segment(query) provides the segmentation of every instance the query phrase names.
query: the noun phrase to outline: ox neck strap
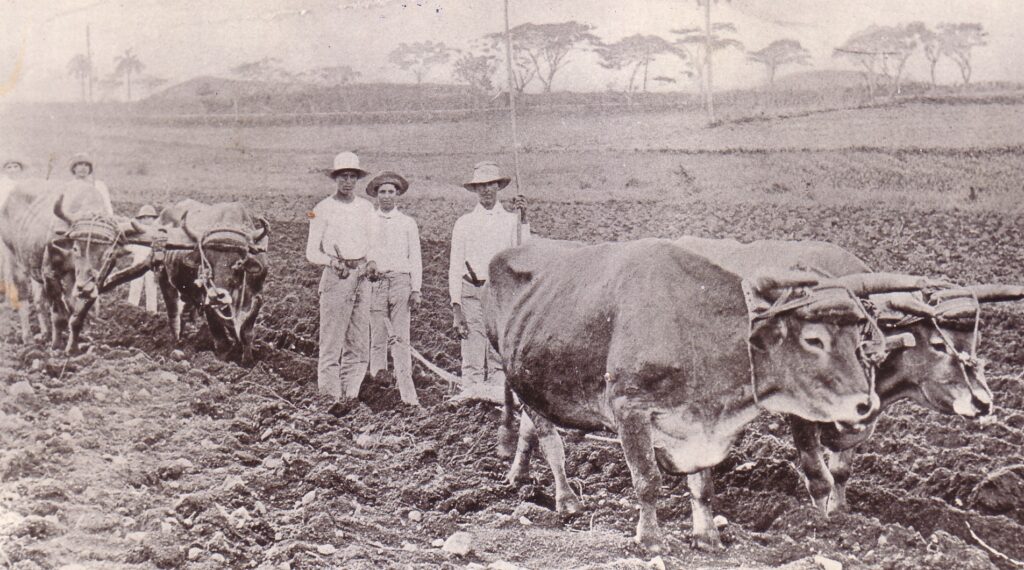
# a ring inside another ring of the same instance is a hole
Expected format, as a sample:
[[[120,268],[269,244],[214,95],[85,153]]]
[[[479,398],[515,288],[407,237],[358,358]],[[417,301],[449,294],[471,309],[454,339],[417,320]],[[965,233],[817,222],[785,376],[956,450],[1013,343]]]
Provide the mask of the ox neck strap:
[[[753,349],[751,343],[751,339],[753,335],[753,327],[755,322],[758,318],[757,314],[759,309],[764,309],[751,284],[745,279],[740,281],[747,310],[748,320],[748,337],[746,342],[750,372],[752,394],[755,406],[760,406],[757,385],[756,372],[754,361]]]

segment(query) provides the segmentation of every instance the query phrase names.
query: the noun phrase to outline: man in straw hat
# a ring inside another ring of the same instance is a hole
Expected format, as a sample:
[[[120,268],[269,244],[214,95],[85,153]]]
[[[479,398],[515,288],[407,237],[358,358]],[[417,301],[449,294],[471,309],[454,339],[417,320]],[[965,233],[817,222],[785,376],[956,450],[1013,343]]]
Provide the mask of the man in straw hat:
[[[78,153],[71,158],[70,165],[70,170],[73,175],[75,180],[86,183],[92,186],[100,193],[103,198],[106,211],[109,215],[113,215],[113,210],[108,187],[105,183],[94,178],[94,166],[89,156],[85,153]]]
[[[155,277],[152,271],[148,271],[141,277],[130,281],[128,296],[128,303],[134,306],[138,306],[142,298],[143,290],[145,291],[145,306],[147,311],[151,313],[157,313],[157,290]],[[143,226],[150,226],[154,224],[157,218],[157,212],[153,205],[146,204],[141,207],[135,217]],[[133,244],[124,247],[133,255],[133,264],[144,262],[151,252],[151,248],[143,245]]]
[[[370,202],[355,195],[354,191],[357,181],[369,173],[360,168],[358,156],[351,152],[342,152],[335,157],[332,170],[327,174],[336,182],[336,190],[332,195],[320,201],[308,215],[310,222],[306,256],[309,262],[324,267],[319,284],[320,320],[318,374],[318,390],[339,400],[353,400],[357,398],[368,365],[370,289],[368,280],[377,276],[373,250],[377,239],[378,219]]]
[[[462,185],[477,195],[478,203],[473,210],[458,219],[453,229],[449,271],[449,290],[453,311],[455,329],[461,341],[462,377],[470,386],[478,385],[467,392],[490,392],[501,387],[505,379],[500,358],[487,341],[481,304],[483,288],[487,281],[489,263],[495,254],[528,239],[530,231],[525,219],[526,201],[522,196],[515,197],[512,204],[519,214],[507,212],[497,198],[498,192],[509,184],[510,178],[502,175],[495,162],[482,162],[475,165],[472,179]]]
[[[390,343],[395,375],[402,401],[413,406],[420,406],[413,381],[410,345],[410,305],[414,308],[419,305],[422,280],[422,263],[418,226],[414,219],[398,210],[396,201],[408,190],[408,181],[395,172],[385,171],[373,178],[366,187],[366,193],[377,200],[378,208],[376,212],[379,224],[379,232],[375,249],[377,253],[376,258],[380,279],[373,284],[370,314],[370,374],[375,375],[387,368],[388,346]]]

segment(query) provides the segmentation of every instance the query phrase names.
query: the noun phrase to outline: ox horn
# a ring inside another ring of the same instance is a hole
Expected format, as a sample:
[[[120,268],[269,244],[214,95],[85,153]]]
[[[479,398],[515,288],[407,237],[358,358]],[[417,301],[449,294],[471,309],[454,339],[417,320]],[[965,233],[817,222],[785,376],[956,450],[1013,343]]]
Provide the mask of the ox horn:
[[[847,275],[828,280],[827,284],[845,287],[851,290],[856,296],[861,297],[882,293],[906,291],[916,291],[931,287],[939,287],[945,285],[945,283],[921,276],[889,273],[864,272]]]
[[[56,217],[69,224],[73,223],[65,213],[63,207],[63,203],[64,195],[62,194],[55,203],[53,208],[53,212]]]
[[[886,307],[892,310],[919,317],[928,318],[934,318],[936,315],[934,308],[927,304],[917,299],[910,296],[900,296],[885,300]]]
[[[189,239],[190,239],[197,244],[200,240],[190,229],[187,224],[187,218],[189,213],[187,210],[182,217],[181,224],[181,228]]]
[[[266,219],[261,216],[257,221],[261,228],[256,230],[249,236],[253,244],[258,243],[268,235],[270,230],[269,225]]]
[[[761,294],[764,294],[772,290],[777,289],[814,286],[818,284],[820,280],[818,276],[811,273],[800,271],[774,271],[772,272],[761,272],[751,279],[751,283],[755,291]]]
[[[902,333],[897,335],[887,335],[885,338],[884,345],[886,352],[891,352],[902,349],[911,348],[916,346],[916,340],[912,333]]]
[[[988,285],[974,285],[966,288],[976,296],[979,302],[993,302],[1016,301],[1024,299],[1024,287],[1013,285],[986,284]]]

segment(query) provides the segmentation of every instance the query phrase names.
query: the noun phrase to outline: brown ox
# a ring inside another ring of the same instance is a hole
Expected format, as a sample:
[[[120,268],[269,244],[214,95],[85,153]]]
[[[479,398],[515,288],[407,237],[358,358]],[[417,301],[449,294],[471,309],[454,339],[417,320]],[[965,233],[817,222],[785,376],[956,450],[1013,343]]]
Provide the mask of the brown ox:
[[[907,398],[934,411],[974,418],[990,414],[993,399],[984,377],[983,363],[976,357],[979,303],[1020,299],[1024,292],[1021,288],[979,286],[967,289],[940,289],[929,296],[926,304],[920,294],[896,293],[869,296],[878,311],[880,325],[887,335],[909,337],[911,341],[879,363],[875,388],[881,400],[880,412],[895,402]],[[682,247],[707,257],[737,273],[750,276],[770,268],[803,268],[827,275],[840,276],[871,271],[865,263],[848,251],[826,242],[767,240],[743,243],[732,240],[698,238],[688,236],[675,241]],[[862,432],[839,431],[833,426],[790,416],[789,420],[812,501],[826,514],[846,508],[845,485],[850,476],[854,448],[872,435],[878,417],[874,417]]]
[[[160,227],[180,229],[194,247],[189,251],[171,251],[159,270],[158,279],[168,310],[168,318],[176,340],[181,340],[181,316],[178,303],[179,298],[187,305],[201,308],[206,318],[218,357],[226,358],[233,348],[240,348],[242,364],[252,364],[253,329],[263,302],[261,292],[268,273],[267,250],[270,227],[264,218],[257,219],[241,204],[236,202],[207,205],[191,200],[185,200],[162,211],[157,223]]]
[[[539,240],[500,253],[492,260],[484,310],[489,338],[504,360],[508,386],[524,403],[518,451],[509,476],[514,482],[528,470],[530,449],[538,442],[555,476],[556,506],[561,513],[577,511],[580,502],[566,482],[563,445],[554,425],[587,430],[609,429],[619,434],[641,508],[636,540],[652,550],[660,550],[663,542],[654,505],[660,485],[659,466],[670,473],[687,473],[693,511],[693,535],[696,546],[722,547],[707,500],[712,491],[707,470],[721,461],[744,426],[758,414],[759,408],[798,415],[813,421],[855,423],[872,416],[878,404],[870,379],[858,356],[868,317],[848,289],[832,286],[769,289],[772,279],[744,281],[737,275],[664,239],[588,246],[574,243]],[[744,290],[762,293],[775,304],[750,319]],[[815,284],[804,276],[803,285]]]
[[[122,246],[126,243],[147,243],[143,228],[108,215],[101,195],[91,185],[78,181],[65,182],[37,180],[26,180],[17,184],[0,212],[0,236],[13,261],[14,286],[19,298],[27,297],[30,282],[41,284],[42,296],[36,300],[40,331],[43,336],[50,330],[52,349],[61,348],[62,333],[68,333],[65,351],[75,351],[89,310],[97,299],[102,281],[118,256],[126,253]],[[22,339],[27,343],[31,341],[30,318],[27,304],[19,303]],[[48,311],[50,318],[48,324],[44,316]]]

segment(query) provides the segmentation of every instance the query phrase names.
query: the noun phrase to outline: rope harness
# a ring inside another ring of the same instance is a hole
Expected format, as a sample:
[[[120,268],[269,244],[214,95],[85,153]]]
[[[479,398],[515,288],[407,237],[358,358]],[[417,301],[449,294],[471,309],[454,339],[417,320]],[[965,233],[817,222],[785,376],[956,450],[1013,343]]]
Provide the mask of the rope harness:
[[[244,256],[231,267],[236,270],[242,269],[251,256],[249,235],[244,231],[233,228],[214,228],[203,233],[196,247],[200,257],[197,277],[193,283],[204,292],[202,305],[210,307],[223,319],[233,321],[236,317],[230,293],[225,296],[218,294],[224,290],[217,287],[213,279],[213,269],[206,252],[206,248],[242,252]],[[245,306],[248,272],[243,270],[239,306]]]
[[[825,286],[808,290],[807,288],[792,288],[769,305],[759,296],[750,282],[742,280],[741,284],[748,312],[749,328],[747,347],[753,398],[756,406],[760,406],[756,372],[754,366],[753,350],[750,340],[753,336],[755,324],[759,321],[770,319],[815,304],[831,300],[845,299],[853,302],[866,319],[856,351],[857,357],[869,380],[870,385],[874,387],[875,373],[878,366],[887,356],[884,350],[884,336],[871,311],[846,287],[834,286]]]
[[[987,361],[977,356],[978,333],[980,325],[980,304],[975,293],[971,292],[969,296],[965,295],[944,300],[936,304],[936,317],[929,320],[948,353],[957,361],[966,382],[970,388],[969,370],[983,370]],[[972,331],[969,352],[958,350],[949,335],[940,325],[940,321],[956,319],[969,314],[972,322]],[[888,329],[904,328],[922,321],[926,318],[914,315],[906,315],[897,321],[885,324]]]
[[[85,240],[85,256],[88,257],[93,243],[107,246],[102,259],[101,268],[96,283],[97,289],[102,286],[112,270],[116,261],[117,247],[124,244],[124,232],[118,228],[117,224],[108,218],[100,216],[93,216],[74,221],[65,237],[74,241]]]

